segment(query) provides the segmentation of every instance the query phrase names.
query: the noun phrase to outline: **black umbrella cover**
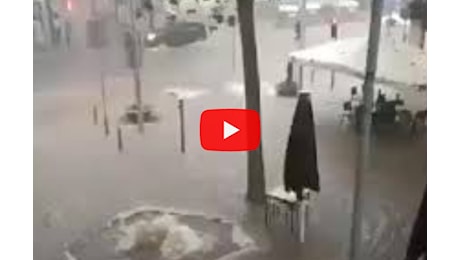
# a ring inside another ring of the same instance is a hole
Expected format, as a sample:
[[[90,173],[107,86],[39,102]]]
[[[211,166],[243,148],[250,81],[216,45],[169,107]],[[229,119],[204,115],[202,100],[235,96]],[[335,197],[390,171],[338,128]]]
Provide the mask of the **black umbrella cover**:
[[[304,188],[307,188],[319,192],[320,190],[319,177],[317,163],[317,159],[316,142],[312,106],[310,97],[310,93],[301,93],[297,104],[289,137],[286,153],[284,168],[284,183],[286,191],[293,191],[296,193],[298,201],[302,199],[302,192]]]
[[[419,208],[417,217],[414,223],[406,254],[406,260],[415,260],[427,252],[427,196],[427,190],[425,189],[424,197]]]

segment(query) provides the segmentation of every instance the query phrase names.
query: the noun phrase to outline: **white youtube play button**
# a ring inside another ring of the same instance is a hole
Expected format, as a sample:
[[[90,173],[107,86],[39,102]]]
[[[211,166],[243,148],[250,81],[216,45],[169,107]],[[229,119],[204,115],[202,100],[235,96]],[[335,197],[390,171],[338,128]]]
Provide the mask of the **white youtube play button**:
[[[223,135],[224,133],[223,138],[224,140],[240,131],[241,130],[237,128],[229,123],[225,121],[223,121],[223,130],[224,128]]]

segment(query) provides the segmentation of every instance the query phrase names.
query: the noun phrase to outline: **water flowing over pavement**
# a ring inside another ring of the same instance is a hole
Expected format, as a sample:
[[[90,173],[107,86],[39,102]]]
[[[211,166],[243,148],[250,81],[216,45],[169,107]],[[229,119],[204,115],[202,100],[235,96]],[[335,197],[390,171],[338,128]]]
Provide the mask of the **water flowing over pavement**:
[[[354,79],[338,75],[334,89],[329,87],[330,73],[318,71],[312,90],[313,106],[316,126],[319,168],[322,190],[315,200],[309,221],[306,243],[300,247],[286,233],[265,229],[261,209],[247,204],[244,199],[246,172],[245,153],[213,153],[202,150],[199,141],[199,120],[201,111],[211,108],[243,107],[241,55],[238,37],[234,39],[233,29],[223,28],[206,41],[179,48],[146,50],[142,72],[143,102],[154,106],[160,112],[160,121],[146,126],[144,135],[140,135],[135,127],[123,126],[124,151],[120,154],[117,149],[116,125],[125,108],[134,102],[132,73],[122,65],[123,53],[119,45],[113,44],[106,54],[108,60],[105,64],[107,101],[110,135],[105,137],[102,123],[98,52],[85,50],[63,51],[37,57],[34,62],[34,258],[40,260],[62,259],[66,250],[65,244],[77,241],[89,241],[100,232],[107,220],[118,212],[142,205],[153,205],[200,212],[213,216],[221,216],[239,223],[260,247],[259,251],[235,259],[314,259],[345,259],[350,221],[351,195],[356,157],[356,136],[352,130],[339,124],[342,102],[349,97],[349,87],[360,82]],[[396,230],[407,225],[414,217],[426,183],[426,145],[423,137],[416,139],[400,132],[373,136],[372,171],[367,176],[364,184],[366,224],[370,233],[366,242],[375,243],[384,221],[394,221],[391,226]],[[296,100],[274,96],[273,86],[284,78],[287,53],[295,49],[292,28],[275,28],[272,22],[262,19],[256,26],[262,87],[262,137],[267,183],[267,188],[281,185],[283,164],[288,134]],[[180,154],[177,103],[167,91],[171,88],[184,88],[201,91],[202,95],[185,100],[186,154]],[[309,45],[329,40],[327,26],[307,27],[307,40]],[[424,109],[426,105],[425,93],[411,92],[403,94],[409,109]],[[367,22],[344,24],[341,29],[343,37],[364,35],[367,29]],[[93,125],[92,108],[95,104],[99,109],[98,125]],[[408,233],[395,238],[395,244],[405,245]],[[391,244],[385,245],[401,254],[402,248]],[[105,251],[106,244],[92,246]]]

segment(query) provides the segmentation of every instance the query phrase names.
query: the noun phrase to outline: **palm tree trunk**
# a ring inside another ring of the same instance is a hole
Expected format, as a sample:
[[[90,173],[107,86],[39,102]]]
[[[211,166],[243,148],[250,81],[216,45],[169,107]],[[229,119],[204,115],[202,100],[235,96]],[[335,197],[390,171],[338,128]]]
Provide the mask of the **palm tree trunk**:
[[[237,8],[240,24],[242,50],[244,74],[246,108],[254,110],[260,113],[260,82],[258,69],[257,56],[256,40],[255,38],[253,0],[237,0]],[[252,202],[259,203],[263,203],[265,196],[265,182],[262,149],[262,141],[257,149],[252,151],[248,151],[247,164],[247,199]]]

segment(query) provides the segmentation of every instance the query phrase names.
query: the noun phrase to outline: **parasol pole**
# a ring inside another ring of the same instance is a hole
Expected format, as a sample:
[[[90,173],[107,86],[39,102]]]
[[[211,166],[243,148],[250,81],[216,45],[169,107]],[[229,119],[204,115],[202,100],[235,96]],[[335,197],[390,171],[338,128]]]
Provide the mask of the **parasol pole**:
[[[358,154],[358,160],[355,178],[352,206],[352,219],[350,236],[349,259],[354,260],[359,259],[358,254],[360,250],[361,241],[362,209],[363,202],[362,195],[362,184],[364,175],[368,169],[369,163],[369,158],[371,131],[373,101],[375,74],[376,74],[378,54],[380,35],[383,0],[372,0],[371,16],[366,65],[366,71],[363,89],[363,95],[364,111],[362,121],[362,133],[359,137]]]
[[[299,216],[299,239],[300,243],[304,243],[305,241],[305,229],[306,223],[305,219],[306,215],[306,208],[308,205],[308,201],[302,200],[298,203],[299,210],[298,208]]]

